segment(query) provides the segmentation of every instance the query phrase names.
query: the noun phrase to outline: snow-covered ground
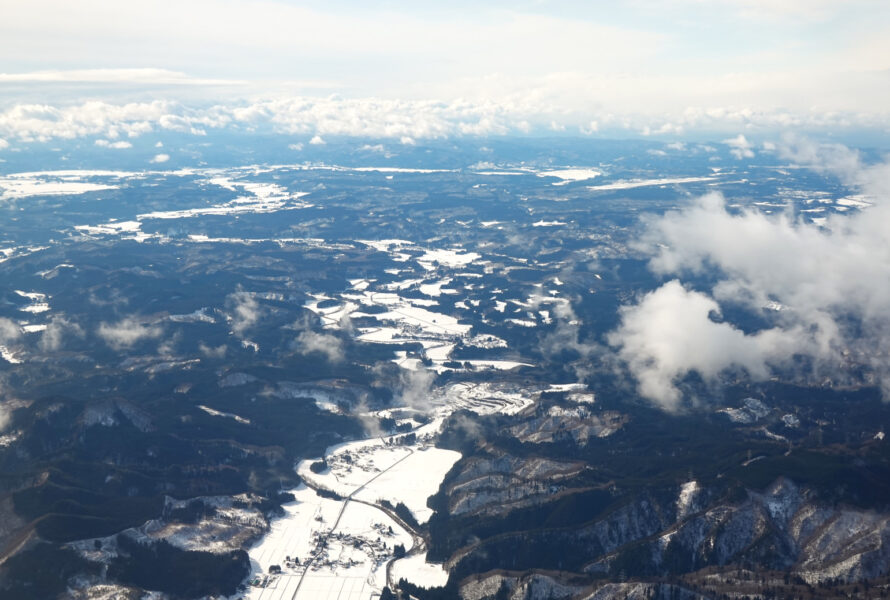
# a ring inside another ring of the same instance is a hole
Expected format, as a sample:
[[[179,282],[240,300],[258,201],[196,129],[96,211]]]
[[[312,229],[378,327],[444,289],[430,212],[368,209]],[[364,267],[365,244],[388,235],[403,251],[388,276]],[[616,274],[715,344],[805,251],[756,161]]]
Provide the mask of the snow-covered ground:
[[[570,168],[546,171],[536,173],[540,177],[554,177],[560,180],[552,185],[565,185],[572,182],[590,180],[603,174],[600,170],[591,168],[576,167]]]
[[[367,600],[386,585],[386,564],[391,559],[394,546],[399,543],[409,550],[413,545],[412,536],[381,510],[364,504],[323,498],[305,485],[292,491],[297,501],[284,505],[285,516],[273,521],[270,532],[249,551],[252,567],[251,583],[246,598],[253,600],[305,600],[328,599]],[[269,574],[272,564],[281,568],[281,575]]]
[[[329,447],[325,453],[326,470],[314,473],[310,467],[314,461],[301,461],[296,469],[306,484],[292,491],[297,501],[284,505],[285,516],[274,521],[268,534],[249,551],[253,570],[248,598],[252,600],[282,600],[326,598],[368,600],[385,586],[387,564],[394,559],[393,548],[399,543],[410,552],[416,539],[381,507],[382,500],[394,505],[404,504],[418,522],[425,523],[433,513],[426,505],[429,497],[436,493],[446,474],[460,458],[459,452],[435,448],[432,444],[446,417],[456,410],[467,409],[482,414],[497,412],[514,413],[533,403],[533,397],[514,387],[492,384],[459,383],[431,392],[428,421],[411,432],[348,442]],[[393,581],[402,577],[422,585],[443,585],[448,577],[442,566],[427,563],[421,546],[405,558],[393,563]],[[333,491],[342,499],[321,497],[314,489]],[[372,413],[379,417],[395,415],[392,409]],[[281,567],[281,574],[269,574],[272,564]]]
[[[615,181],[611,183],[594,186],[588,186],[588,189],[595,191],[601,191],[629,189],[644,187],[679,184],[709,181],[713,181],[714,177],[683,177],[681,178],[640,179],[630,180],[623,180]]]
[[[436,493],[445,475],[461,457],[460,453],[450,450],[428,447],[412,453],[361,490],[355,497],[375,503],[385,499],[394,505],[400,502],[406,505],[420,524],[427,522],[434,512],[427,505],[427,499]]]
[[[405,557],[394,562],[392,571],[393,579],[397,581],[403,578],[416,585],[427,588],[444,586],[447,582],[448,574],[441,564],[431,564],[426,561],[426,553],[423,553]]]
[[[53,195],[72,195],[104,190],[117,189],[117,185],[104,184],[57,178],[51,178],[36,174],[18,174],[0,178],[0,200],[19,199],[32,196]]]

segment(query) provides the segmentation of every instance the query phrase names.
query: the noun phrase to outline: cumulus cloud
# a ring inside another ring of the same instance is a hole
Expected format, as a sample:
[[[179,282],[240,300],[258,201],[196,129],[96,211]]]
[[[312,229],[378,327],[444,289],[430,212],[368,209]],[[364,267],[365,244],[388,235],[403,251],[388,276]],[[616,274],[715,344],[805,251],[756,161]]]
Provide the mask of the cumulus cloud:
[[[0,138],[0,151],[9,147],[9,143],[5,140],[6,139]]]
[[[744,135],[740,134],[737,136],[723,141],[723,143],[731,147],[730,152],[736,159],[741,160],[745,158],[753,158],[755,155],[753,151],[753,145]]]
[[[416,140],[552,131],[555,126],[582,133],[668,135],[693,131],[708,132],[798,130],[829,130],[836,134],[852,128],[886,129],[890,122],[885,114],[837,110],[813,111],[727,107],[688,107],[660,114],[590,108],[591,102],[576,108],[559,107],[557,101],[567,94],[555,94],[552,81],[544,80],[496,99],[488,98],[454,101],[292,96],[238,103],[193,106],[171,101],[137,102],[122,104],[98,101],[60,106],[45,104],[14,104],[0,113],[0,138],[30,142],[98,136],[111,140],[172,131],[200,136],[212,131],[245,131],[305,136],[319,144],[328,136],[391,139],[411,146]],[[753,151],[753,145],[742,135],[726,140],[735,155],[743,158]],[[611,86],[614,82],[579,82],[565,85],[596,89]],[[658,83],[643,96],[659,95]],[[291,149],[302,149],[302,144],[292,144]]]
[[[127,149],[132,148],[132,143],[122,140],[114,142],[104,139],[100,139],[95,141],[96,146],[114,149]]]
[[[788,357],[790,351],[799,348],[799,330],[787,331],[775,328],[748,335],[729,324],[716,322],[710,316],[719,315],[720,307],[714,299],[705,294],[685,289],[678,281],[674,280],[648,294],[636,305],[621,308],[622,324],[609,335],[608,341],[619,348],[619,355],[637,379],[639,393],[670,410],[676,409],[681,399],[680,392],[675,385],[675,380],[694,370],[706,380],[712,381],[729,368],[744,369],[752,378],[763,379],[770,373],[767,362]]]
[[[159,338],[163,332],[163,328],[158,325],[144,323],[134,317],[127,317],[116,323],[101,322],[96,332],[113,350],[121,350],[129,348],[142,340]]]
[[[170,155],[161,153],[154,156],[149,162],[155,164],[164,163],[170,160]]]
[[[830,216],[821,227],[797,218],[792,214],[766,215],[754,210],[731,211],[720,194],[711,194],[697,200],[690,207],[649,220],[642,247],[653,254],[649,268],[658,275],[682,277],[707,273],[718,276],[708,293],[690,291],[674,280],[644,298],[640,303],[622,309],[622,325],[608,337],[640,384],[640,393],[671,408],[680,400],[673,382],[692,370],[711,380],[726,368],[739,367],[760,378],[793,354],[808,357],[809,381],[833,380],[880,385],[890,393],[890,231],[890,164],[865,165],[858,153],[838,145],[821,145],[797,141],[780,147],[779,153],[811,168],[830,174],[870,198],[875,204],[861,211]],[[770,324],[768,328],[749,336],[709,317],[719,314],[721,305],[732,304],[753,312]],[[850,366],[865,370],[863,376]]]
[[[308,354],[317,353],[325,356],[328,361],[334,363],[342,362],[344,358],[343,340],[332,334],[322,333],[307,329],[300,332],[293,342],[293,348],[298,352],[302,354]]]

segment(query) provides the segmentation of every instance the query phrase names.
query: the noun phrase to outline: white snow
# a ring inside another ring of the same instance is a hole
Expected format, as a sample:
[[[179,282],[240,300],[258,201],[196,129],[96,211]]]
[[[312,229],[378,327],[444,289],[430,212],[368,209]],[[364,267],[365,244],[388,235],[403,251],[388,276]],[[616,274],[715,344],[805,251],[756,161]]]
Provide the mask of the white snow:
[[[449,267],[456,268],[465,266],[481,258],[481,255],[475,252],[467,252],[460,250],[432,249],[434,250],[426,250],[424,254],[417,258],[418,263],[427,270],[432,270],[436,264]]]
[[[461,362],[466,362],[472,365],[476,369],[508,370],[522,366],[534,366],[528,363],[506,360],[495,360],[473,359],[469,359]]]
[[[355,168],[348,168],[347,170],[362,172],[400,173],[417,173],[422,174],[441,173],[452,172],[451,170],[445,169],[432,169],[410,168],[386,167],[359,167]]]
[[[536,174],[540,177],[554,177],[562,180],[553,184],[556,185],[565,185],[572,182],[590,180],[603,174],[600,170],[591,168],[569,168],[539,172]]]
[[[862,195],[851,195],[837,200],[838,205],[849,207],[866,208],[873,205],[872,199],[870,197]]]
[[[253,213],[267,213],[312,207],[299,199],[309,194],[305,192],[291,193],[281,186],[275,184],[237,181],[226,177],[215,177],[206,182],[234,191],[240,188],[251,195],[238,197],[233,200],[221,204],[204,207],[170,211],[157,211],[138,215],[138,220],[153,219],[178,219],[204,215],[223,215]]]
[[[23,361],[17,358],[15,354],[8,349],[5,345],[0,345],[0,356],[10,364],[21,364]]]
[[[451,283],[453,279],[449,277],[433,283],[427,283],[419,286],[419,291],[423,294],[433,297],[437,297],[443,294],[458,294],[457,290],[443,287]]]
[[[250,420],[246,418],[230,413],[220,411],[216,410],[204,405],[198,405],[198,408],[207,413],[211,415],[216,416],[230,418],[240,423],[245,424],[250,424]]]
[[[382,240],[355,240],[359,243],[361,243],[373,248],[381,252],[388,252],[392,247],[399,248],[406,246],[414,246],[413,242],[407,240],[397,239],[386,239]]]
[[[0,177],[0,200],[17,199],[33,196],[50,195],[73,195],[102,190],[115,189],[119,186],[113,185],[73,181],[63,181],[21,177],[17,175],[5,177]]]
[[[698,484],[695,480],[684,483],[681,487],[677,502],[677,506],[678,520],[685,518],[693,507],[694,499],[696,493],[698,489]]]
[[[29,312],[27,313],[37,314],[49,311],[50,309],[49,305],[45,303],[36,303],[18,309],[23,312]]]
[[[537,323],[534,321],[514,318],[510,318],[505,321],[524,327],[536,327]]]
[[[411,536],[379,509],[355,502],[340,501],[322,498],[306,486],[291,490],[297,501],[283,505],[285,516],[273,521],[270,532],[249,551],[253,570],[251,580],[267,581],[266,587],[250,586],[246,598],[253,600],[310,600],[321,599],[368,600],[386,584],[385,577],[386,564],[392,555],[392,548],[399,543],[410,549],[413,542]],[[282,568],[281,575],[267,576],[271,564]],[[298,560],[299,564],[287,561],[287,557]]]
[[[606,184],[594,186],[588,186],[588,189],[595,191],[600,191],[629,189],[643,187],[699,182],[708,181],[712,181],[714,177],[685,177],[681,178],[640,179],[630,180],[621,180]]]
[[[397,581],[403,578],[417,586],[426,588],[441,587],[447,583],[448,573],[441,564],[433,564],[426,561],[426,553],[408,556],[394,562],[392,570],[393,578]]]
[[[47,295],[42,293],[36,292],[27,292],[19,290],[14,290],[16,294],[22,297],[27,298],[33,301],[38,302],[42,302],[46,300]]]
[[[567,383],[565,384],[551,384],[546,391],[551,392],[562,392],[583,391],[587,389],[586,385],[582,383]]]
[[[375,502],[385,499],[395,505],[400,502],[407,506],[420,524],[427,522],[434,512],[426,504],[428,498],[436,493],[445,475],[461,457],[460,453],[450,450],[429,447],[414,452],[362,489],[355,497],[371,502]]]

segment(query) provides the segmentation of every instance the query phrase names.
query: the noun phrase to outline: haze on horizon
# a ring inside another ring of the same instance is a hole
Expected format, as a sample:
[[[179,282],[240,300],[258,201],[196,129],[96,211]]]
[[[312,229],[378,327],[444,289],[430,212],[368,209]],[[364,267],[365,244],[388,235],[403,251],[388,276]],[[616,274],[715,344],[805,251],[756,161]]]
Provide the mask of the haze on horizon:
[[[226,127],[231,121],[270,124],[275,131],[291,132],[294,113],[312,113],[304,132],[401,138],[534,133],[664,138],[803,130],[839,136],[862,131],[886,133],[890,124],[890,5],[876,0],[831,1],[699,0],[636,0],[618,5],[602,2],[487,2],[483,8],[462,1],[444,8],[430,3],[388,2],[372,8],[357,2],[218,1],[113,3],[103,0],[76,3],[42,0],[6,6],[0,29],[0,138],[8,141],[102,134],[84,126],[41,133],[27,122],[51,118],[33,107],[79,110],[50,116],[53,121],[128,120],[118,109],[132,103],[162,130],[171,117],[203,122],[204,127]],[[376,120],[398,126],[365,128],[359,123]],[[96,101],[107,105],[97,118]]]

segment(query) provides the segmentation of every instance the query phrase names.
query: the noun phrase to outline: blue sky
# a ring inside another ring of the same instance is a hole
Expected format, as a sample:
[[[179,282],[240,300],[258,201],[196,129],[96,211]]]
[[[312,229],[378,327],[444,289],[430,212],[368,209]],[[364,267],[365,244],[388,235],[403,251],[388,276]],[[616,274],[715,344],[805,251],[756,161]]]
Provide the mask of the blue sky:
[[[890,2],[875,0],[628,0],[624,2],[451,2],[447,6],[430,2],[301,2],[240,0],[140,1],[132,2],[37,0],[7,4],[0,27],[0,111],[0,137],[16,137],[8,110],[22,104],[71,105],[91,99],[114,103],[159,100],[197,105],[239,102],[243,105],[291,98],[381,99],[408,102],[472,103],[474,114],[512,115],[507,128],[519,132],[550,126],[554,131],[601,132],[616,128],[638,133],[677,135],[708,128],[723,131],[799,127],[887,129],[890,100]]]

